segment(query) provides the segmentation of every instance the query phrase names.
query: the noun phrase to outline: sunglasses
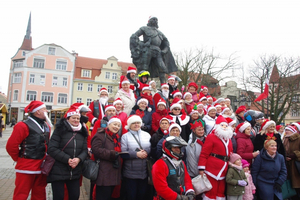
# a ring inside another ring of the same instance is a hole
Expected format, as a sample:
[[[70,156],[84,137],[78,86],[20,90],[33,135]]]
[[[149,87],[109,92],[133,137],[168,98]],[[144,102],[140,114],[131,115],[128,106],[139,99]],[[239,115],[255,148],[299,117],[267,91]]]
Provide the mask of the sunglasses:
[[[178,108],[174,108],[173,110],[177,111],[181,109]]]

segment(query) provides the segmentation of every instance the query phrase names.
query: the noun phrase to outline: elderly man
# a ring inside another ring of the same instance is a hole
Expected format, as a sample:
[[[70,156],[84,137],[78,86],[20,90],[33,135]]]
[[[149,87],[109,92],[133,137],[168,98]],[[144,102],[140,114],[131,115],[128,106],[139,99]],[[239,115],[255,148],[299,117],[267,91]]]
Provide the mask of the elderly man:
[[[31,200],[46,200],[46,193],[45,188],[47,184],[46,175],[42,174],[40,167],[45,157],[50,134],[50,127],[52,125],[47,115],[47,110],[45,104],[39,101],[32,101],[24,110],[25,112],[30,114],[27,120],[22,121],[16,124],[11,135],[6,144],[6,150],[13,160],[17,163],[15,167],[16,171],[15,189],[13,199],[16,200],[26,200],[31,190]]]
[[[161,98],[162,99],[166,102],[166,108],[169,109],[169,85],[165,83],[162,83],[161,86],[161,91],[158,91],[153,97],[155,104],[154,102],[155,106],[155,110],[157,110],[157,104]]]

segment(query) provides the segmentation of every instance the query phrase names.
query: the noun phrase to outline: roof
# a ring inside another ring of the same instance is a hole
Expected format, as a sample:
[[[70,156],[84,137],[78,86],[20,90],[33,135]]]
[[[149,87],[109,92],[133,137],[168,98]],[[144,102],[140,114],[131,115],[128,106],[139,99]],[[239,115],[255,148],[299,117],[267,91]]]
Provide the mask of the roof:
[[[103,59],[90,58],[86,57],[78,56],[76,58],[75,65],[76,69],[77,67],[87,69],[101,69],[104,64],[107,64],[108,61]]]
[[[278,70],[277,65],[275,64],[272,71],[269,82],[272,83],[278,83],[280,78]]]

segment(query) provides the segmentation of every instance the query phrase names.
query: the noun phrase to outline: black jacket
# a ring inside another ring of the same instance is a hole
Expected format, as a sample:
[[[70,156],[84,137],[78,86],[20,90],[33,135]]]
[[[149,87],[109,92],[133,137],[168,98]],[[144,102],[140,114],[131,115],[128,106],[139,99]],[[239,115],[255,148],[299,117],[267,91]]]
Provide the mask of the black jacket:
[[[63,148],[71,138],[75,132],[74,132],[65,118],[63,118],[57,123],[54,131],[49,143],[48,148],[48,154],[56,160],[51,171],[47,179],[48,182],[79,179],[82,172],[82,163],[86,158],[88,154],[87,143],[87,139],[88,133],[86,127],[83,125],[80,131],[76,131],[76,136],[70,142],[63,151],[61,151]],[[81,160],[79,164],[73,169],[69,166],[68,162],[69,158],[74,158],[76,157]]]

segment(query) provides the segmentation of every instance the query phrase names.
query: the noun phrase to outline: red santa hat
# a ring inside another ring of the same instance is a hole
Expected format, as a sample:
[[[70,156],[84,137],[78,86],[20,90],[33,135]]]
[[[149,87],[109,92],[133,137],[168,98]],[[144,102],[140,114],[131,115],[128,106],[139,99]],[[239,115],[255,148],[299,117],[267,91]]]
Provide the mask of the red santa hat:
[[[173,99],[172,103],[178,103],[179,104],[183,102],[183,100],[179,98],[177,98],[177,97]]]
[[[150,90],[150,88],[148,84],[144,84],[142,88],[142,91],[146,90]]]
[[[288,125],[290,126],[285,127],[285,130],[288,130],[292,132],[293,133],[297,133],[297,130],[296,126],[292,125]]]
[[[295,125],[300,133],[300,122],[295,122],[291,124],[294,125]]]
[[[76,103],[78,104],[78,108],[80,112],[90,112],[91,110],[88,106],[83,104],[84,103]]]
[[[182,129],[181,128],[178,124],[173,122],[173,124],[172,122],[170,126],[169,127],[169,134],[173,128],[177,127],[179,130],[181,134]]]
[[[127,75],[129,73],[136,73],[136,71],[137,73],[136,68],[129,66],[127,71]]]
[[[172,103],[170,107],[171,112],[174,108],[177,108],[182,109],[181,105],[178,103]]]
[[[74,104],[72,104],[67,112],[65,113],[64,117],[67,118],[71,116],[76,115],[80,116],[80,111],[78,107],[78,104],[76,103]]]
[[[160,99],[159,100],[157,104],[157,106],[162,105],[164,105],[166,108],[166,101],[162,98]]]
[[[114,100],[116,101],[113,102],[114,107],[117,103],[121,103],[123,106],[123,103],[121,99],[122,98],[118,98]]]
[[[175,80],[175,77],[173,76],[169,76],[168,79],[168,81],[172,79]]]
[[[190,87],[192,86],[195,87],[196,91],[198,90],[198,85],[194,82],[192,82],[188,84],[188,90],[189,88]]]
[[[215,108],[219,107],[223,107],[218,103],[215,103],[214,106]]]
[[[171,93],[171,94],[174,99],[176,97],[174,96],[180,95],[182,98],[182,93],[178,90],[176,90]]]
[[[115,106],[111,105],[106,105],[105,107],[105,111],[103,112],[105,112],[110,109],[114,109],[116,112],[116,110]]]
[[[207,95],[207,100],[210,99],[214,100],[213,99],[213,97],[209,95]]]
[[[192,94],[189,92],[185,92],[183,96],[183,98],[184,100],[186,96],[189,95],[192,97]]]
[[[173,122],[174,124],[173,119],[170,115],[168,115],[166,116],[161,119],[160,118],[159,125],[163,120],[167,120],[170,124],[171,123]]]
[[[106,88],[101,88],[99,92],[99,96],[103,93],[107,93],[108,95],[108,92]]]
[[[202,102],[198,102],[197,105],[197,107],[204,107],[203,103]]]
[[[218,125],[222,123],[226,123],[228,126],[227,120],[221,115],[219,115],[216,120],[216,125]]]
[[[247,111],[245,106],[244,105],[240,106],[236,111],[236,114],[238,114],[242,112],[246,112]]]
[[[161,88],[166,87],[169,89],[169,85],[166,83],[162,83],[161,86]]]
[[[44,103],[43,102],[34,100],[35,101],[31,101],[29,104],[29,105],[26,106],[24,110],[25,113],[33,113],[41,109],[46,107]]]
[[[112,116],[114,117],[111,117],[107,124],[108,125],[111,123],[115,122],[119,122],[121,125],[121,120],[116,116]]]
[[[228,118],[225,118],[229,126],[231,126],[237,123],[236,122],[236,121],[230,118],[231,117],[226,117]]]
[[[225,102],[226,101],[232,102],[231,101],[229,98],[225,98]]]
[[[199,100],[200,102],[204,100],[207,100],[207,97],[203,95],[201,96],[200,94],[200,99]]]
[[[204,127],[204,122],[203,122],[200,120],[195,120],[194,123],[190,123],[191,127],[191,131],[192,130],[198,127]]]
[[[281,125],[277,125],[276,128],[277,131],[279,131],[281,127],[284,127]]]
[[[125,129],[127,129],[127,131],[130,127],[132,123],[138,122],[142,123],[142,120],[140,116],[136,115],[132,115],[128,117],[127,122],[127,126],[126,124]]]
[[[146,98],[141,98],[137,101],[137,105],[138,105],[142,102],[145,102],[147,106],[149,102]]]
[[[231,110],[227,107],[221,107],[222,111],[221,114],[224,114],[224,112],[229,111]]]
[[[225,102],[225,99],[223,98],[219,98],[216,100],[216,104],[217,103]]]
[[[207,113],[211,111],[212,109],[216,110],[216,108],[214,106],[210,105],[207,107]]]
[[[201,91],[205,90],[204,89],[208,90],[208,88],[206,86],[202,85],[201,87]]]
[[[265,130],[271,125],[277,126],[276,125],[276,123],[272,120],[268,120],[267,118],[262,124],[260,130]]]
[[[130,82],[127,77],[122,75],[120,78],[120,81],[119,88],[122,88],[122,84],[128,83],[129,85],[130,83]],[[130,87],[130,89],[131,89],[131,88]]]
[[[149,83],[150,88],[151,86],[151,84],[154,83],[156,84],[157,83],[153,80],[152,79]]]
[[[198,113],[199,115],[198,108],[197,104],[194,104],[194,106],[191,112],[190,111],[190,115],[195,114],[193,113]]]
[[[251,127],[251,124],[248,122],[243,122],[245,123],[240,123],[236,128],[236,132],[239,131],[241,133],[245,132],[244,131],[247,127]]]

